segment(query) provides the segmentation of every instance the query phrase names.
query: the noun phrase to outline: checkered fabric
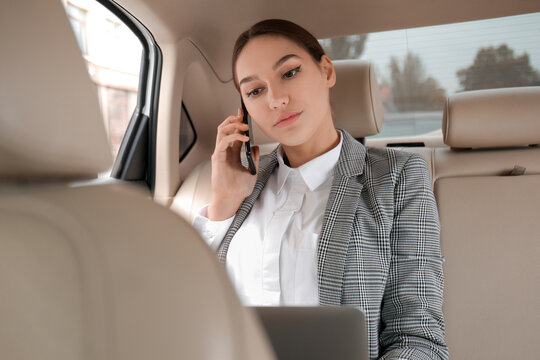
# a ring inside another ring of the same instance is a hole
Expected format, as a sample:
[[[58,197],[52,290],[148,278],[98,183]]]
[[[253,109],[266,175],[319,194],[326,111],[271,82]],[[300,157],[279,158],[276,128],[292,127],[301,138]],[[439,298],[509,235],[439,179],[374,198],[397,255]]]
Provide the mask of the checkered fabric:
[[[320,304],[330,306],[348,305],[360,308],[366,314],[370,359],[448,359],[448,350],[444,340],[444,323],[442,311],[443,293],[443,260],[440,249],[440,228],[437,209],[425,160],[421,156],[391,149],[367,148],[343,130],[343,149],[334,170],[334,178],[318,243],[318,283]],[[246,198],[239,209],[218,250],[219,261],[225,262],[229,244],[247,216],[278,163],[275,151],[261,159],[258,180],[251,195]]]

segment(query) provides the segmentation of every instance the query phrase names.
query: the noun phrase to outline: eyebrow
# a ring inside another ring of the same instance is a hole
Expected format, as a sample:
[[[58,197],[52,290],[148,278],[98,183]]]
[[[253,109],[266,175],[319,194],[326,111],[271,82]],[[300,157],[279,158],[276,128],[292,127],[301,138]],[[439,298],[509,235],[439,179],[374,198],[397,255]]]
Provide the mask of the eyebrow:
[[[294,54],[287,54],[279,59],[273,66],[272,68],[274,71],[280,66],[288,60],[292,58],[297,58],[301,59],[298,55]],[[240,86],[244,83],[256,80],[259,77],[253,76],[249,76],[244,78],[239,82],[239,86]]]

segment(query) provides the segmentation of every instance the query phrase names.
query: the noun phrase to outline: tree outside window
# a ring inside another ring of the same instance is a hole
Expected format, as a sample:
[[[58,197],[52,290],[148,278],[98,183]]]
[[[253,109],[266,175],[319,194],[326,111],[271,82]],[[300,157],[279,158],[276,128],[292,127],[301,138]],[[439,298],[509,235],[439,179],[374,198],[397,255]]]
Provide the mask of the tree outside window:
[[[540,85],[540,74],[531,66],[529,56],[526,52],[519,56],[516,56],[513,49],[509,48],[505,43],[496,48],[491,46],[479,49],[474,60],[473,64],[466,68],[461,69],[456,72],[463,90],[474,90],[494,88],[529,86],[536,86]]]

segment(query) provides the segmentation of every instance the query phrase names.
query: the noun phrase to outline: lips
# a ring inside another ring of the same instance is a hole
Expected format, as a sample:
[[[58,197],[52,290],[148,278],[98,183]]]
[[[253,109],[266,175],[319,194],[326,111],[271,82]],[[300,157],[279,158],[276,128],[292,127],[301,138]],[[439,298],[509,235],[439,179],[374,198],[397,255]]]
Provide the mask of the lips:
[[[289,125],[295,122],[302,113],[303,112],[288,112],[281,114],[277,120],[274,125],[276,127],[284,127]]]

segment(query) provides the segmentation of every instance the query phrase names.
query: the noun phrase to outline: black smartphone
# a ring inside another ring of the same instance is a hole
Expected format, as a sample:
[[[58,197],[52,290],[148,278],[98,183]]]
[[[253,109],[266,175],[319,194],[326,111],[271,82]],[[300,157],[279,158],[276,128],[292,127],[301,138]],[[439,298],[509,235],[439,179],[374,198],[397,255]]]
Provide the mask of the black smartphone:
[[[256,175],[256,170],[251,151],[251,146],[253,145],[252,141],[251,132],[252,127],[251,122],[251,118],[241,97],[241,103],[243,118],[243,123],[249,125],[249,128],[244,134],[250,138],[248,142],[245,143],[246,159],[247,157],[249,171],[252,175]]]

